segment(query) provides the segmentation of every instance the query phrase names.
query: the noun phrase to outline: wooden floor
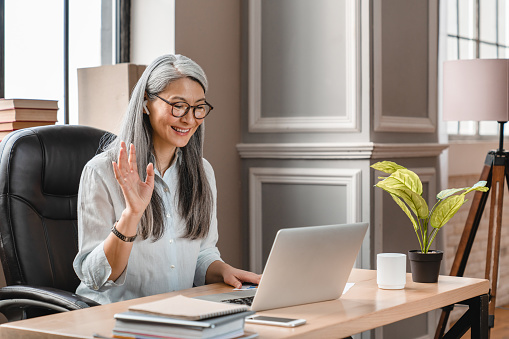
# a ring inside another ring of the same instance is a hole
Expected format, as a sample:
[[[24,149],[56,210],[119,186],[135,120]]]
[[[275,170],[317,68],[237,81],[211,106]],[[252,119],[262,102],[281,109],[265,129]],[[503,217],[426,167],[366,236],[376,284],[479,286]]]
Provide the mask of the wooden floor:
[[[504,306],[498,307],[495,310],[495,325],[493,329],[491,329],[490,335],[490,339],[509,339],[509,304]]]

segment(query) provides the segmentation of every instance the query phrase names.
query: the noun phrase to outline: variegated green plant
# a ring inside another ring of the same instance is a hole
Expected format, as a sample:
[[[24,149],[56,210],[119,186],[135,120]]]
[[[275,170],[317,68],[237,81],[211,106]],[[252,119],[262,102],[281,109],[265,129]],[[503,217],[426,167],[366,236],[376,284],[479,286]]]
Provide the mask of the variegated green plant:
[[[430,211],[422,194],[422,184],[418,175],[402,166],[390,161],[383,161],[373,164],[371,167],[377,170],[390,174],[390,177],[379,177],[380,180],[375,186],[387,191],[401,208],[411,221],[417,236],[422,253],[427,253],[438,232],[455,214],[466,201],[465,196],[468,192],[477,191],[487,192],[489,188],[485,186],[487,181],[480,181],[471,187],[457,188],[447,189],[440,192],[437,196],[437,201]]]

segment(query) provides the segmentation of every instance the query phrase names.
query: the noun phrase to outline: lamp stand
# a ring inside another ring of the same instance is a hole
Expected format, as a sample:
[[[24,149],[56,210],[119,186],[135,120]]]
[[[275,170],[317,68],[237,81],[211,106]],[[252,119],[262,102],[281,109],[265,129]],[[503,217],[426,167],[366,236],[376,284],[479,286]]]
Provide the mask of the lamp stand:
[[[489,306],[489,328],[494,327],[494,316],[498,276],[500,246],[502,219],[504,188],[504,178],[509,183],[509,153],[503,149],[504,127],[505,122],[499,122],[499,150],[488,152],[480,178],[480,180],[488,181],[486,187],[491,188],[486,192],[475,191],[467,219],[465,225],[452,266],[450,276],[463,276],[467,262],[489,194],[491,196],[490,213],[489,217],[487,251],[486,261],[485,278],[489,280],[491,284]],[[435,335],[435,339],[442,338],[450,313],[455,305],[451,305],[442,309],[442,312]],[[468,329],[468,327],[457,329],[457,333],[464,334]],[[467,311],[466,316],[470,316]],[[462,322],[458,321],[458,325]]]

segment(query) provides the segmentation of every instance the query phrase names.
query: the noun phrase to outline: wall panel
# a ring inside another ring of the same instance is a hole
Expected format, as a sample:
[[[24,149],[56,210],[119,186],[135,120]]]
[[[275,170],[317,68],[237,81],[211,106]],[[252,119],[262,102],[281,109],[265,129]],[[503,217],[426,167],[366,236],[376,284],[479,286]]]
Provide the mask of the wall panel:
[[[243,60],[242,141],[236,146],[242,161],[243,232],[244,266],[258,271],[262,269],[276,233],[279,228],[360,221],[370,221],[370,229],[364,241],[357,263],[358,267],[375,269],[376,254],[385,251],[407,252],[410,246],[417,247],[417,241],[407,218],[389,197],[372,188],[378,175],[369,166],[377,161],[392,160],[418,170],[425,182],[427,196],[433,196],[440,186],[438,157],[447,146],[438,144],[437,127],[437,0],[314,0],[250,0],[243,3]],[[390,338],[402,333],[411,338],[432,338],[433,313],[359,335],[354,338]]]
[[[437,120],[437,57],[438,35],[438,0],[409,0],[405,1],[397,0],[374,0],[373,5],[373,15],[374,105],[374,132],[429,133],[435,133]]]
[[[358,1],[316,0],[312,2],[304,0],[289,0],[273,1],[251,0],[249,4],[248,49],[249,133],[274,133],[359,131],[359,108],[360,56],[358,52],[359,32],[359,10]]]
[[[261,272],[267,258],[276,233],[280,228],[324,225],[360,221],[360,197],[361,187],[360,170],[356,169],[291,168],[249,168],[249,210],[250,220],[249,224],[250,246],[250,270]]]

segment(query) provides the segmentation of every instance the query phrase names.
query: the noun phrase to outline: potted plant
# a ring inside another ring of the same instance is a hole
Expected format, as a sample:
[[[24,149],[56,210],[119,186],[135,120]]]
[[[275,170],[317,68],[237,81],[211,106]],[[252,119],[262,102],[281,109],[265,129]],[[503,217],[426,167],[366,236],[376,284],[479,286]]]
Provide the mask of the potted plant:
[[[418,175],[402,166],[390,161],[376,162],[370,167],[391,175],[387,177],[379,177],[380,180],[375,186],[387,191],[411,221],[421,249],[409,251],[409,258],[411,266],[412,277],[415,282],[437,282],[439,273],[440,263],[443,253],[439,251],[430,249],[438,232],[455,214],[466,201],[465,195],[473,191],[487,192],[489,188],[485,186],[487,181],[480,181],[471,187],[445,189],[437,194],[437,201],[430,210],[425,200],[422,196],[422,183]],[[425,271],[421,271],[422,265]]]

